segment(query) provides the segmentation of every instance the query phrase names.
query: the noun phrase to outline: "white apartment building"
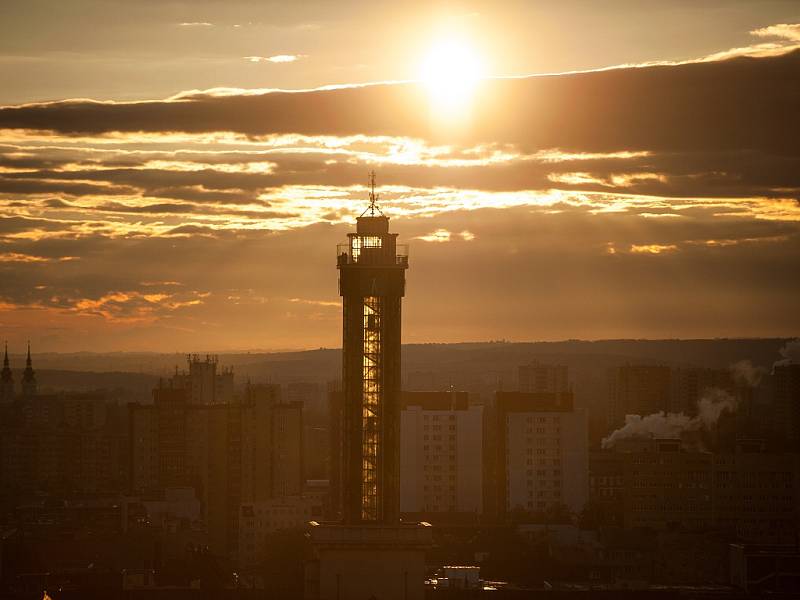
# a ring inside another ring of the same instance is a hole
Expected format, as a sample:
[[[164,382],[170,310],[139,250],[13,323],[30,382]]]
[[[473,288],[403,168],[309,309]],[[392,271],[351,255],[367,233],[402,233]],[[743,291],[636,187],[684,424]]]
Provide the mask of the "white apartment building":
[[[481,513],[483,509],[483,406],[469,406],[467,392],[404,392],[401,416],[400,495],[400,511],[406,513]]]

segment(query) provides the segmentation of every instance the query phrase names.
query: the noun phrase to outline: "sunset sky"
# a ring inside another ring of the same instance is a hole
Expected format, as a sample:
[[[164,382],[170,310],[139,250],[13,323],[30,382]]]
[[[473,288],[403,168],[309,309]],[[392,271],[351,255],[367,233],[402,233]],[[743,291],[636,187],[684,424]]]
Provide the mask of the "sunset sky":
[[[2,0],[0,11],[0,335],[16,353],[29,338],[38,351],[121,350],[187,351],[338,347],[342,329],[334,251],[366,204],[368,171],[376,170],[382,208],[411,250],[404,313],[404,342],[799,335],[800,326],[800,2],[792,1],[700,1],[358,2]]]

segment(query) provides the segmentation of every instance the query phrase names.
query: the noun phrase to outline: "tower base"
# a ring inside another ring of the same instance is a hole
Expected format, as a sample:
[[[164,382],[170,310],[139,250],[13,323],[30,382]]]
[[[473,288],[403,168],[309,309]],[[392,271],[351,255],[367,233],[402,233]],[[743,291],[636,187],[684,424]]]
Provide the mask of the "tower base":
[[[389,525],[362,525],[320,524],[312,522],[309,530],[312,555],[306,565],[305,586],[305,600],[424,600],[425,552],[432,544],[432,530],[428,523]]]

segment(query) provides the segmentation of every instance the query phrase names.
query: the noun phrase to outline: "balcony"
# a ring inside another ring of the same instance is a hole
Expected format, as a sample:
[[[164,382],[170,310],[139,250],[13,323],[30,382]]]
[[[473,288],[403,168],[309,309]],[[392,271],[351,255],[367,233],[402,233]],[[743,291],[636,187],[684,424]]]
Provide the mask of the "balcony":
[[[394,249],[379,247],[369,247],[357,249],[353,249],[349,243],[342,243],[337,245],[337,266],[351,265],[370,266],[399,266],[404,268],[408,266],[408,244],[397,244]]]

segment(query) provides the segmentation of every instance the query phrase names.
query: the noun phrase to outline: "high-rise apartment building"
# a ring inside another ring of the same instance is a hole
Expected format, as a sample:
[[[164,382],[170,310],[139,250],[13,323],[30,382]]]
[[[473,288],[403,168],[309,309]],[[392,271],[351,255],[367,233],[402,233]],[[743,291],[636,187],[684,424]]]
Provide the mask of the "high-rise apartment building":
[[[433,520],[439,517],[466,515],[479,516],[483,509],[483,406],[470,405],[467,392],[444,391],[440,392],[402,392],[400,471],[400,512],[422,515],[424,520]]]
[[[671,371],[669,367],[658,365],[625,365],[609,369],[607,373],[608,377],[608,400],[606,408],[606,425],[608,433],[624,424],[625,416],[630,414],[647,415],[671,410]]]
[[[0,404],[0,490],[24,494],[45,491],[51,493],[121,493],[125,488],[124,459],[126,433],[120,407],[100,393],[72,393],[40,394],[34,397],[17,396],[14,403]]]
[[[593,510],[604,524],[624,528],[648,528],[656,530],[678,530],[699,532],[717,530],[747,541],[769,543],[792,543],[800,520],[800,463],[796,454],[777,454],[763,452],[763,443],[741,442],[735,452],[715,453],[686,449],[679,439],[631,438],[618,442],[613,449],[593,452],[590,456],[590,497]]]
[[[564,365],[556,365],[544,364],[535,360],[526,365],[520,365],[518,368],[518,380],[519,384],[518,391],[528,393],[560,393],[569,391],[568,371],[568,367]]]
[[[188,371],[176,371],[171,380],[174,387],[189,389],[190,402],[194,404],[221,404],[233,402],[234,393],[234,377],[232,368],[226,367],[218,368],[218,357],[214,355],[201,356],[196,354],[187,355]]]
[[[267,384],[248,386],[241,398],[231,403],[200,403],[191,401],[195,387],[179,387],[187,380],[179,379],[154,389],[154,404],[129,404],[131,475],[132,492],[145,493],[180,487],[193,487],[202,503],[204,516],[208,529],[209,546],[217,553],[235,557],[239,538],[238,525],[241,505],[301,493],[303,485],[302,446],[302,406],[298,403],[281,403],[280,386]]]
[[[497,392],[495,402],[494,463],[492,470],[495,481],[490,488],[495,496],[492,503],[501,519],[507,517],[512,511],[541,512],[564,507],[575,513],[582,511],[588,496],[588,424],[585,410],[574,408],[572,392],[545,393]]]
[[[736,394],[737,387],[730,369],[691,367],[674,368],[671,375],[670,394],[671,398],[667,412],[682,413],[692,416],[697,414],[698,402],[712,390],[723,391],[732,395]]]
[[[792,363],[775,365],[773,373],[774,377],[774,410],[775,424],[774,429],[785,441],[785,447],[795,452],[800,452],[800,364]]]

